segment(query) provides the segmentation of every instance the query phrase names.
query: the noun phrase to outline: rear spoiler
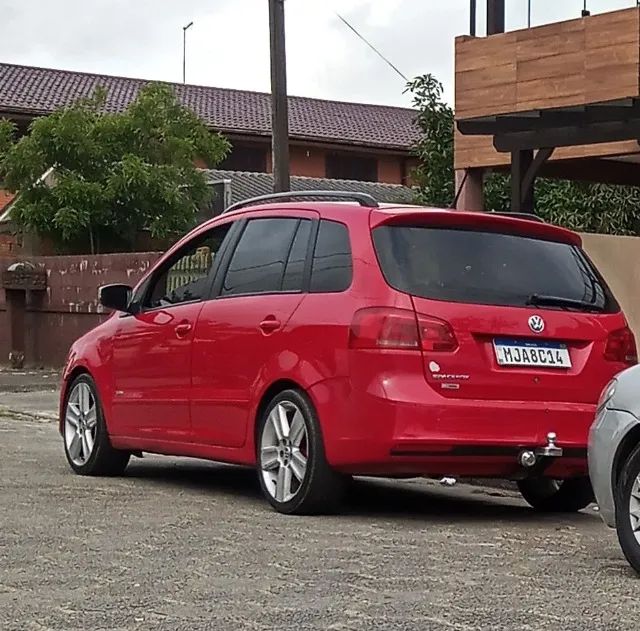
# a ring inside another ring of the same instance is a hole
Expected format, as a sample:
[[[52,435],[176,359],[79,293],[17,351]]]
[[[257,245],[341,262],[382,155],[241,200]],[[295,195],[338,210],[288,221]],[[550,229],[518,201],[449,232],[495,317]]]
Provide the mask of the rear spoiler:
[[[370,225],[372,229],[382,225],[421,225],[445,228],[472,229],[491,231],[503,231],[507,233],[527,237],[538,238],[578,246],[582,246],[582,240],[579,234],[570,230],[542,221],[541,219],[519,213],[459,211],[439,209],[417,208],[412,207],[383,209],[372,209],[370,217]]]
[[[534,214],[530,213],[499,212],[497,211],[489,211],[489,214],[501,216],[527,220],[542,223],[546,223],[542,218]]]

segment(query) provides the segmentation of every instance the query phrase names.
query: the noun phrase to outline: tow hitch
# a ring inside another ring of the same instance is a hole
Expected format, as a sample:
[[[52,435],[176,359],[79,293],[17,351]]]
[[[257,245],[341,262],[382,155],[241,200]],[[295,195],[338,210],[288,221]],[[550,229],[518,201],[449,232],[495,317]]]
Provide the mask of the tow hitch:
[[[563,456],[563,449],[556,444],[557,436],[554,432],[547,433],[547,446],[533,449],[523,449],[518,456],[518,463],[526,470],[528,475],[535,473],[538,474],[547,467],[551,463],[551,459]]]

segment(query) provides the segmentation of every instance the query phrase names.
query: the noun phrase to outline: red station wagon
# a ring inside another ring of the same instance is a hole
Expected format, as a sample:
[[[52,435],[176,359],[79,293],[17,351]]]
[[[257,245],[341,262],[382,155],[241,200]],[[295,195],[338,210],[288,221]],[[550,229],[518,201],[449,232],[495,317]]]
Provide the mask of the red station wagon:
[[[264,495],[279,512],[316,513],[337,509],[350,475],[397,477],[492,477],[516,480],[525,499],[538,510],[578,511],[592,500],[586,457],[587,436],[601,389],[617,373],[636,361],[635,340],[615,299],[583,250],[578,234],[527,217],[381,205],[365,194],[317,193],[258,197],[200,226],[172,247],[134,289],[119,284],[100,288],[101,303],[114,311],[113,316],[73,344],[64,373],[60,428],[68,461],[74,472],[86,475],[121,475],[132,455],[153,452],[255,466]]]

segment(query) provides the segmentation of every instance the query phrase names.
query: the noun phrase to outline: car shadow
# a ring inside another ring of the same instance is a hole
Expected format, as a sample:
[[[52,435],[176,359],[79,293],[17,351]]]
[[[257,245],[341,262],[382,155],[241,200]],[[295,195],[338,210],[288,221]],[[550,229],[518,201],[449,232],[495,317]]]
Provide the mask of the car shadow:
[[[141,479],[153,481],[166,486],[171,486],[198,491],[235,495],[249,499],[261,500],[261,491],[255,472],[253,468],[211,462],[186,458],[177,460],[172,458],[145,458],[132,460],[123,477]]]
[[[399,517],[406,519],[427,520],[431,522],[446,524],[452,521],[468,523],[494,521],[517,523],[522,522],[548,523],[556,526],[575,525],[591,518],[586,513],[564,514],[542,514],[533,510],[516,494],[490,487],[461,484],[454,487],[441,487],[437,482],[424,480],[405,482],[367,478],[357,480],[347,497],[346,512],[353,515],[384,518]]]
[[[461,484],[454,487],[442,487],[436,482],[424,480],[397,480],[366,478],[356,478],[349,485],[339,517],[361,518],[412,519],[437,523],[498,521],[515,523],[526,522],[545,523],[557,527],[577,525],[598,518],[585,512],[570,514],[541,514],[534,511],[516,494],[501,489]],[[206,493],[228,495],[271,510],[263,498],[254,469],[187,459],[166,461],[155,459],[134,460],[127,470],[126,477]]]

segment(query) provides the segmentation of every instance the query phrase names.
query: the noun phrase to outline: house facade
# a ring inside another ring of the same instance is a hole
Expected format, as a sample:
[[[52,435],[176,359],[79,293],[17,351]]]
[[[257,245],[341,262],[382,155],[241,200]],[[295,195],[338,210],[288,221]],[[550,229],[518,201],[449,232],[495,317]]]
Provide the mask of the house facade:
[[[415,112],[410,109],[386,106],[341,102],[291,96],[289,102],[291,174],[298,176],[403,184],[407,183],[415,162],[410,149],[419,137],[414,123]],[[107,93],[105,109],[110,112],[123,111],[136,97],[139,90],[147,81],[127,78],[8,64],[0,64],[0,117],[13,119],[22,131],[26,130],[30,121],[92,95],[99,86],[105,88]],[[190,108],[212,129],[223,133],[232,142],[233,150],[221,168],[236,171],[267,173],[271,171],[271,101],[269,93],[262,93],[192,85],[170,84],[183,104]]]
[[[350,189],[356,190],[359,182],[378,183],[396,186],[401,200],[407,192],[399,190],[410,183],[410,174],[417,163],[410,150],[420,135],[414,123],[415,112],[410,109],[386,106],[341,102],[291,96],[289,100],[290,150],[290,168],[292,177],[339,180]],[[99,86],[106,90],[105,111],[122,112],[135,99],[140,88],[149,82],[144,80],[0,63],[0,118],[8,118],[16,123],[21,134],[26,132],[31,121],[92,95]],[[268,93],[179,84],[170,84],[180,101],[198,115],[208,127],[225,135],[232,143],[232,151],[219,168],[229,172],[267,174],[272,172],[271,143],[271,99]],[[14,237],[0,227],[0,253],[10,253],[19,247]],[[13,197],[0,187],[0,217]]]

